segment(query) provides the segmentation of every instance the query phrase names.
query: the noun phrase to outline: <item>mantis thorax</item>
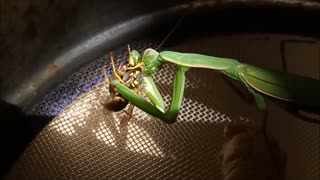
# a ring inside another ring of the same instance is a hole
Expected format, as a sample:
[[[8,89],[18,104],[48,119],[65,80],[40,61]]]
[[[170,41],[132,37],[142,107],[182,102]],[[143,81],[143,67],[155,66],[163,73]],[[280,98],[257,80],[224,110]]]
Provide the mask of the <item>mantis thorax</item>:
[[[164,63],[159,56],[159,54],[158,52],[154,50],[149,48],[150,49],[145,50],[143,55],[142,60],[144,64],[144,72],[146,75],[150,75],[154,73],[159,71]]]

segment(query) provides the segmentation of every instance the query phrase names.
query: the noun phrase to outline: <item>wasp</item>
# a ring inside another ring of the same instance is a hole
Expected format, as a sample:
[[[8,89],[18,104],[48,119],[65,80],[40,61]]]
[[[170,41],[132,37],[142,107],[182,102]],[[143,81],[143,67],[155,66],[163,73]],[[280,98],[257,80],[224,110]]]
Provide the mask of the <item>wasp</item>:
[[[107,76],[105,66],[103,69],[105,80],[108,81],[109,87],[108,86],[110,95],[107,102],[104,104],[105,108],[111,111],[116,112],[123,111],[127,114],[120,122],[120,127],[126,126],[132,117],[134,108],[134,105],[127,100],[120,94],[115,86],[110,83],[112,79],[116,79],[124,85],[132,90],[134,90],[138,95],[142,96],[142,90],[141,92],[143,81],[143,64],[140,64],[139,59],[140,57],[136,56],[137,52],[131,50],[128,45],[128,49],[129,55],[127,64],[121,63],[118,68],[115,67],[115,63],[114,56],[112,52],[110,54],[110,62],[112,69],[112,76]],[[129,104],[128,110],[123,110],[128,106]]]

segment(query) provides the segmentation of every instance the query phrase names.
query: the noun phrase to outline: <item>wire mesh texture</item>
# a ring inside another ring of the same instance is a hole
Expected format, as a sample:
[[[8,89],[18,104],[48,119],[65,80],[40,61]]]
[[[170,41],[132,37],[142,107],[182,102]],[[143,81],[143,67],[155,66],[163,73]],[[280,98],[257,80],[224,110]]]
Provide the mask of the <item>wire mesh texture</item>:
[[[110,112],[103,108],[103,103],[108,95],[108,85],[103,78],[102,67],[109,64],[108,55],[94,61],[73,74],[44,97],[34,108],[34,114],[55,117],[37,136],[21,156],[6,179],[221,179],[219,155],[223,141],[223,130],[225,123],[240,119],[261,120],[261,115],[255,106],[246,102],[214,71],[202,69],[191,69],[187,74],[185,94],[177,123],[168,125],[148,115],[137,108],[134,109],[133,117],[127,126],[119,129],[119,121],[127,115],[123,112]],[[320,129],[319,125],[307,123],[287,114],[276,106],[270,104],[270,113],[268,121],[267,132],[273,135],[288,154],[287,179],[300,179],[304,177],[308,179],[319,179],[320,148],[319,143]],[[171,49],[185,49],[197,51],[199,44],[203,47],[211,47],[211,49],[201,49],[202,53],[214,51],[217,55],[256,61],[257,56],[244,52],[252,51],[259,55],[259,48],[268,46],[273,47],[287,37],[274,37],[270,39],[258,37],[246,36],[242,37],[226,37],[195,41],[190,49],[187,44]],[[168,106],[172,93],[172,88],[176,67],[167,63],[161,71],[153,76]],[[117,65],[127,60],[127,47],[122,47],[114,52]],[[131,44],[131,48],[141,52],[147,47],[156,47],[156,42],[145,41]],[[260,61],[270,66],[281,64],[278,58],[273,57],[274,61]],[[262,57],[263,60],[271,57]]]

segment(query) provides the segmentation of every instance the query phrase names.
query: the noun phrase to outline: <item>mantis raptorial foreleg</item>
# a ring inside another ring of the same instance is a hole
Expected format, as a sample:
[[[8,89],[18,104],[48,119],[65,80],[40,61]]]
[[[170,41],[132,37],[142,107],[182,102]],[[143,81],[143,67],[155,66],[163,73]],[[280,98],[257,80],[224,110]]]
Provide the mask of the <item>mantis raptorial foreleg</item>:
[[[218,71],[233,79],[238,80],[245,86],[255,99],[257,105],[262,111],[266,111],[266,105],[263,96],[267,96],[293,104],[319,111],[320,109],[320,97],[318,94],[320,91],[320,81],[304,77],[278,72],[268,69],[241,63],[236,60],[191,53],[183,53],[170,51],[166,51],[159,53],[152,49],[147,49],[139,61],[143,70],[145,78],[153,82],[145,86],[144,90],[148,96],[152,103],[152,104],[148,102],[129,88],[125,87],[122,83],[116,80],[112,81],[113,85],[117,88],[119,92],[123,97],[142,110],[158,118],[167,123],[171,123],[175,122],[180,110],[184,92],[185,74],[189,68],[205,68]],[[178,70],[175,78],[173,96],[169,109],[164,108],[163,100],[156,86],[151,77],[151,74],[158,72],[164,63],[172,63],[178,65]]]

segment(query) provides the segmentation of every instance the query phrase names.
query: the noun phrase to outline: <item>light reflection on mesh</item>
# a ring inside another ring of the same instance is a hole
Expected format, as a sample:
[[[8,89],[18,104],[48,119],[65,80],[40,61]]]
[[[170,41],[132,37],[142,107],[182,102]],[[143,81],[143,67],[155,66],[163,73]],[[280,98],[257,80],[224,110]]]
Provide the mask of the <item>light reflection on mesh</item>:
[[[220,166],[218,156],[221,148],[224,123],[231,119],[219,110],[223,109],[229,115],[243,113],[252,115],[253,111],[245,112],[242,101],[233,102],[236,97],[232,95],[233,91],[218,80],[212,71],[191,69],[187,74],[185,97],[178,122],[172,125],[167,125],[135,108],[134,117],[127,127],[120,129],[118,125],[124,113],[111,113],[102,109],[101,103],[107,92],[106,85],[100,83],[103,79],[101,68],[108,60],[107,55],[78,70],[72,75],[50,92],[34,109],[35,115],[56,116],[60,113],[38,136],[20,158],[13,169],[9,179],[64,179],[220,179]],[[314,179],[319,177],[320,155],[319,150],[320,125],[307,123],[289,115],[277,106],[269,106],[271,111],[269,114],[268,131],[270,135],[274,135],[287,152],[289,160],[287,173],[289,179]],[[275,66],[274,68],[279,68],[279,58],[276,58],[280,41],[289,37],[275,36],[263,38],[258,34],[258,38],[249,36],[240,37],[214,37],[205,43],[201,40],[201,52],[209,52],[218,56],[233,55],[237,59]],[[172,92],[172,82],[176,66],[166,65],[164,69],[154,75],[156,81],[167,105],[169,104]],[[135,44],[130,44],[131,48],[142,50],[147,47],[157,47],[156,43],[142,42]],[[127,55],[126,45],[115,52],[118,63],[125,60]],[[261,56],[261,51],[265,51],[267,46],[271,49],[271,56]],[[199,42],[184,44],[187,46],[198,46]],[[248,121],[247,117],[240,117],[243,121]],[[217,96],[215,87],[222,97]]]
[[[135,108],[133,117],[127,126],[120,130],[119,123],[125,112],[112,113],[104,109],[102,105],[108,94],[107,84],[100,79],[97,84],[92,84],[92,89],[81,95],[77,94],[93,80],[99,79],[102,75],[101,67],[106,63],[105,56],[77,72],[67,79],[65,84],[60,85],[46,96],[44,100],[35,107],[35,112],[49,115],[57,113],[57,107],[63,109],[35,139],[15,167],[20,170],[19,177],[46,178],[77,179],[177,179],[183,178],[202,179],[216,179],[220,178],[218,155],[221,149],[224,121],[231,121],[227,116],[214,108],[214,96],[203,97],[204,94],[213,92],[215,84],[208,78],[198,79],[195,84],[195,76],[212,76],[211,71],[191,70],[187,73],[185,96],[177,123],[169,125]],[[167,106],[170,104],[173,83],[176,67],[172,65],[166,65],[160,72],[154,75],[155,80]],[[59,103],[73,100],[65,98],[67,94],[72,94],[71,97],[78,97],[64,109]],[[117,61],[124,61],[126,56],[117,56]],[[71,82],[74,87],[68,87]],[[120,51],[126,51],[123,47]],[[50,102],[56,102],[53,106]]]

